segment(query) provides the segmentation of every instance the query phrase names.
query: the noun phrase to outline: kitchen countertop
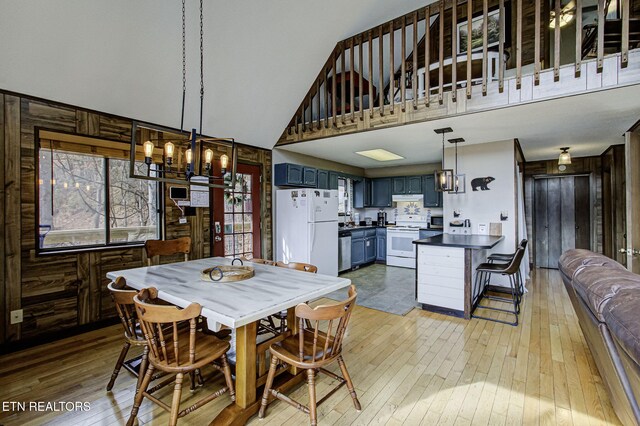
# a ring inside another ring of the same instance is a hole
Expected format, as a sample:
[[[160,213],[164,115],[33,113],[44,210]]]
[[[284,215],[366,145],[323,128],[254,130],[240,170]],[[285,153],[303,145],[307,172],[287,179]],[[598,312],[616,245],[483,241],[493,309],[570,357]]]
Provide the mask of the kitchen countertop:
[[[472,235],[441,234],[437,236],[413,241],[414,244],[453,247],[475,249],[491,249],[504,239],[504,236]]]

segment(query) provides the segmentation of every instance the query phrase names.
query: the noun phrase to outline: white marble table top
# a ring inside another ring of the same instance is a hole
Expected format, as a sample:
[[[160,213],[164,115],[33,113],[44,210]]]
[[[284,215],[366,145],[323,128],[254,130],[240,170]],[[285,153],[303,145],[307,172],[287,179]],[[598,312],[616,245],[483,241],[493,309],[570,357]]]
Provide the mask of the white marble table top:
[[[129,286],[135,289],[154,287],[159,290],[159,298],[184,308],[194,301],[202,306],[202,315],[208,319],[209,327],[219,329],[220,324],[233,328],[239,327],[307,301],[317,298],[339,289],[347,287],[352,283],[349,279],[305,272],[262,264],[245,263],[255,268],[255,276],[245,281],[220,283],[202,280],[200,276],[202,270],[218,265],[231,265],[231,259],[215,257],[184,262],[131,269],[106,273],[110,280],[122,275]]]

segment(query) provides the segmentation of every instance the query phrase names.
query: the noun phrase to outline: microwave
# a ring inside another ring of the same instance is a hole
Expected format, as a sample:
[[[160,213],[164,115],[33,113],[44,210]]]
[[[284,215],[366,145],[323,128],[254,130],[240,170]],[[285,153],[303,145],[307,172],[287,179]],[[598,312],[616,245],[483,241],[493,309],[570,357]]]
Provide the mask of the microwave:
[[[430,228],[441,229],[444,227],[444,221],[443,216],[431,216]]]

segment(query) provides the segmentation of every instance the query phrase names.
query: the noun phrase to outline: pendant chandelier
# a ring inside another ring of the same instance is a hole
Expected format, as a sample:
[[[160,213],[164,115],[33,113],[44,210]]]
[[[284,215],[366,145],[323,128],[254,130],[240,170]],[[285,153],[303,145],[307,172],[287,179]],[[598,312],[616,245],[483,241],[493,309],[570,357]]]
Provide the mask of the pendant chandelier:
[[[454,182],[453,181],[453,170],[444,168],[445,158],[445,134],[454,131],[449,127],[436,129],[435,128],[434,133],[442,135],[442,155],[441,170],[435,171],[435,190],[439,192],[449,192],[452,190]]]
[[[192,129],[189,135],[184,130],[184,118],[186,94],[186,27],[185,0],[182,0],[182,99],[180,133],[168,128],[132,121],[132,139],[130,155],[130,177],[169,183],[183,184],[187,182],[192,185],[204,186],[214,188],[230,189],[236,186],[237,148],[234,138],[204,138],[202,129],[204,96],[203,1],[200,0],[200,100],[199,129]],[[136,165],[142,157],[147,168],[144,175]],[[148,135],[159,135],[155,139]],[[216,163],[215,158],[219,152],[219,157]],[[214,166],[219,162],[219,170]],[[168,134],[172,135],[169,137],[160,137]],[[230,150],[231,159],[228,154]]]
[[[455,165],[453,175],[453,183],[452,188],[447,192],[454,194],[458,194],[465,193],[465,181],[466,177],[465,174],[458,173],[458,144],[466,141],[462,138],[456,138],[447,140],[451,143],[455,145]]]

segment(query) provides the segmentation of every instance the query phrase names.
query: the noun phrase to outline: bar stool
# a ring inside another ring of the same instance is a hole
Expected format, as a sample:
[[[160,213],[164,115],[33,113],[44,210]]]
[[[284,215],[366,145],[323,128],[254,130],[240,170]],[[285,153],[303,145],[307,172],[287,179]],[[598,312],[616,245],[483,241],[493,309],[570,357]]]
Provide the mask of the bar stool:
[[[512,260],[516,253],[515,252],[510,254],[500,253],[493,253],[487,257],[488,263],[493,263],[496,261],[507,263]],[[518,271],[518,276],[520,284],[518,288],[518,296],[520,300],[524,292],[524,282],[522,278],[522,274],[520,268]],[[522,239],[518,246],[519,248],[526,249],[528,243],[528,239]],[[490,284],[487,281],[486,285]]]
[[[473,312],[471,317],[483,319],[506,324],[514,326],[518,326],[518,316],[520,312],[520,296],[518,295],[522,286],[519,271],[521,262],[524,255],[525,249],[519,246],[509,263],[482,263],[476,269],[476,276],[474,286]],[[509,278],[511,298],[506,298],[488,295],[486,293],[486,287],[491,274],[500,274]],[[515,321],[511,322],[483,316],[476,314],[477,309],[489,309],[497,311],[504,312],[514,315]],[[484,305],[479,305],[483,298],[505,303],[513,304],[513,310]]]

